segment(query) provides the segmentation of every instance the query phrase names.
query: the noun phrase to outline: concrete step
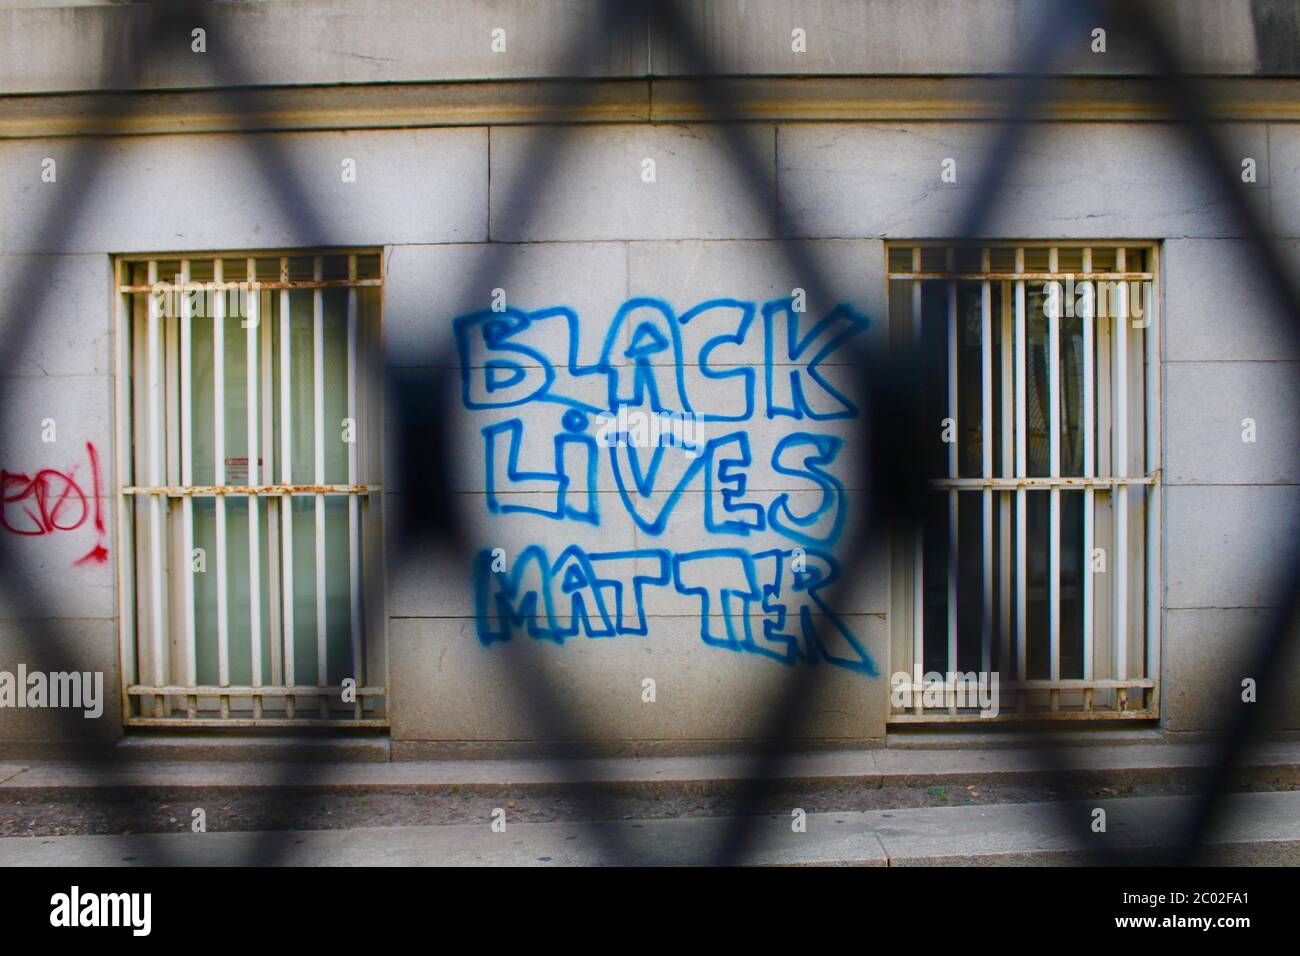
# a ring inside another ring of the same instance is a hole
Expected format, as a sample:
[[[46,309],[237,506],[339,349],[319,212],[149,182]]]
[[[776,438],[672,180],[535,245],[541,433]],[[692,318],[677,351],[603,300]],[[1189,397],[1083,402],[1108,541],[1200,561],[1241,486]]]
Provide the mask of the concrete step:
[[[702,865],[716,861],[717,850],[731,820],[723,817],[583,823],[511,823],[507,813],[505,832],[494,832],[487,818],[476,824],[263,833],[221,832],[110,836],[67,836],[0,839],[0,866],[245,865],[254,862],[301,866],[467,865],[578,866],[617,864]],[[1149,859],[1153,850],[1171,845],[1193,803],[1187,797],[1156,797],[1049,804],[1019,804],[808,814],[805,832],[794,832],[790,813],[756,818],[756,839],[742,862],[754,865],[1068,865],[1095,861],[1097,851],[1124,854],[1124,859]],[[1212,863],[1237,865],[1295,865],[1300,862],[1300,791],[1240,795],[1230,799],[1221,828],[1212,839]],[[1106,833],[1094,833],[1091,826],[1096,807],[1106,810]]]
[[[65,761],[13,762],[0,764],[0,792],[24,791],[34,798],[51,791],[114,788],[257,790],[278,787],[318,788],[328,790],[442,789],[454,786],[466,792],[491,792],[507,786],[522,792],[562,792],[578,787],[593,787],[620,794],[652,796],[658,793],[729,792],[754,776],[754,759],[740,754],[703,757],[567,759],[501,759],[377,762],[354,761],[280,764],[263,761],[120,761],[98,764]],[[1063,763],[1069,770],[1062,782],[1114,786],[1195,782],[1204,775],[1216,752],[1204,744],[1153,744],[1070,748],[1067,752],[1047,755],[1031,750],[880,750],[812,752],[793,756],[780,766],[778,779],[782,787],[812,789],[849,785],[871,788],[1040,783]],[[1300,784],[1300,742],[1262,744],[1246,760],[1241,781],[1281,788]]]

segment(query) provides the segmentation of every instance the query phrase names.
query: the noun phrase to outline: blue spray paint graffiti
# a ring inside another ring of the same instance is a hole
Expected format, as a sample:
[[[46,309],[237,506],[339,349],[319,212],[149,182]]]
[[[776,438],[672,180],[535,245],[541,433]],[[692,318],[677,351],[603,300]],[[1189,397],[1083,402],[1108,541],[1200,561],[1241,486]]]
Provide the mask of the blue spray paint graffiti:
[[[462,403],[471,411],[556,407],[560,427],[538,435],[540,416],[506,418],[482,426],[487,509],[494,516],[526,515],[599,527],[630,520],[641,536],[663,536],[688,489],[703,490],[701,534],[724,539],[717,546],[684,552],[655,548],[593,553],[571,544],[554,557],[542,544],[529,545],[509,563],[486,548],[475,559],[474,586],[478,637],[485,644],[508,640],[515,632],[562,644],[569,637],[605,638],[649,634],[647,605],[658,588],[695,602],[701,640],[711,646],[760,655],[789,664],[824,661],[874,677],[877,668],[861,643],[827,604],[823,594],[841,573],[832,553],[848,517],[840,436],[805,429],[811,424],[858,417],[859,410],[826,376],[824,366],[838,350],[867,329],[869,322],[849,305],[839,305],[812,325],[789,297],[761,304],[728,298],[711,299],[679,315],[663,300],[641,297],[623,303],[608,326],[597,361],[581,362],[583,322],[568,308],[482,310],[459,317],[452,323],[462,371]],[[766,503],[750,497],[756,459],[745,427],[703,439],[704,423],[750,423],[758,413],[757,359],[725,361],[725,349],[744,348],[756,326],[762,328],[763,416],[790,421],[762,465],[777,486]],[[792,547],[750,551],[733,544],[760,531],[782,536]],[[622,509],[606,501],[603,515],[597,478],[610,476]],[[520,466],[526,449],[534,468]]]

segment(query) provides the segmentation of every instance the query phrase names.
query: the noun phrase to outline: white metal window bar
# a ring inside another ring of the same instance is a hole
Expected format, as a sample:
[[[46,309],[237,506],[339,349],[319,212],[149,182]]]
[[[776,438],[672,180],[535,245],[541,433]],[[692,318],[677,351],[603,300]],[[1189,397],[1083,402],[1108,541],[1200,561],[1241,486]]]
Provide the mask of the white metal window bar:
[[[997,671],[999,718],[1148,719],[1159,714],[1159,249],[1148,242],[951,246],[933,243],[892,243],[887,250],[891,325],[897,338],[920,349],[933,421],[933,487],[945,506],[930,509],[922,526],[895,543],[896,588],[890,672],[910,675],[892,699],[890,722],[971,720],[979,716],[972,697],[956,693],[961,679]]]
[[[122,257],[116,262],[118,478],[119,605],[124,718],[128,725],[226,727],[315,725],[386,726],[381,561],[380,443],[380,257],[372,251],[297,255],[242,254],[173,259]]]

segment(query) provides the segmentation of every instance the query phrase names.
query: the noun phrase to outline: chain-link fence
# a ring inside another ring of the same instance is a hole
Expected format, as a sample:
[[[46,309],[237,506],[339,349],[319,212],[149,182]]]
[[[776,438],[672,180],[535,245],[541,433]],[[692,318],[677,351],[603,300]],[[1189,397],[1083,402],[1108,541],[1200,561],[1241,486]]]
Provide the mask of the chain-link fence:
[[[1113,34],[1140,48],[1148,59],[1151,95],[1176,116],[1191,151],[1228,197],[1269,282],[1258,304],[1276,307],[1294,321],[1300,314],[1296,284],[1253,205],[1244,196],[1238,174],[1206,110],[1206,101],[1144,4],[1078,1],[1046,18],[1036,39],[1025,51],[1015,100],[999,120],[989,123],[985,167],[950,235],[952,244],[987,242],[995,209],[1015,174],[1010,157],[1035,136],[1052,103],[1067,93],[1052,68],[1064,42],[1094,20],[1104,19]],[[853,581],[852,561],[873,551],[886,536],[919,522],[929,484],[915,422],[924,406],[927,383],[917,354],[898,348],[855,351],[859,434],[846,445],[869,480],[856,505],[864,517],[838,548],[846,571],[825,598],[830,606]],[[456,455],[453,423],[461,409],[455,360],[429,347],[428,353],[393,370],[386,389],[398,426],[388,437],[400,448],[403,485],[427,491],[406,501],[399,526],[398,560],[414,560],[435,551],[468,563],[489,542],[479,541],[446,485]],[[743,112],[678,2],[609,2],[604,24],[576,40],[558,74],[576,81],[547,85],[546,115],[562,119],[580,113],[594,86],[585,82],[598,38],[646,18],[689,67],[685,73],[701,121],[717,124],[735,170],[757,208],[771,208],[770,182],[741,124]],[[819,697],[827,668],[799,667],[785,670],[773,698],[754,711],[763,714],[765,745],[755,755],[714,860],[726,865],[749,859],[767,800],[787,772],[791,740]],[[1267,704],[1240,707],[1221,745],[1213,779],[1186,822],[1186,836],[1171,851],[1170,862],[1193,862],[1219,820],[1236,771],[1254,740],[1268,727]],[[189,48],[177,39],[213,25],[208,4],[155,3],[151,17],[124,44],[101,84],[104,90],[130,89],[159,51]],[[553,675],[513,653],[496,653],[491,663],[517,700],[524,701],[544,741],[577,741],[595,737],[560,692]],[[245,140],[271,190],[311,236],[332,235],[292,160],[274,136],[248,134]],[[52,623],[40,593],[6,587],[12,617],[23,619],[28,641],[60,670],[78,670],[76,644]],[[516,218],[526,218],[564,162],[564,144],[572,126],[536,127],[532,167],[505,202]],[[65,191],[46,222],[30,225],[46,232],[50,249],[81,226],[82,208],[104,165],[103,146],[93,138],[80,143],[82,179],[76,191]],[[228,49],[211,57],[212,85],[236,113],[252,116],[251,89],[259,81],[255,67]],[[1294,588],[1273,603],[1281,609],[1255,652],[1254,676],[1281,678],[1287,633],[1296,611]],[[831,279],[810,242],[793,240],[780,245],[812,302],[830,302]],[[1068,778],[1076,750],[1055,745],[1052,727],[1032,724],[1048,781]],[[264,764],[268,779],[302,788],[316,771],[286,753]],[[9,300],[38,315],[50,287],[39,270],[28,270]],[[465,290],[509,286],[511,263],[486,255],[478,272],[464,277]],[[274,863],[282,856],[291,828],[268,830],[254,818],[247,827],[266,832],[247,863]],[[638,862],[615,828],[592,827],[607,860]],[[13,359],[29,348],[35,331],[29,323],[12,322],[6,353]],[[601,791],[575,790],[586,802],[585,819],[610,818],[613,808]],[[108,135],[128,118],[108,100],[90,125]],[[1062,832],[1086,833],[1089,820],[1062,805]],[[781,235],[810,236],[790,210],[782,210]],[[22,560],[8,540],[0,542],[0,560],[10,569]],[[12,380],[0,377],[0,402],[14,402]],[[149,863],[169,863],[163,849]]]

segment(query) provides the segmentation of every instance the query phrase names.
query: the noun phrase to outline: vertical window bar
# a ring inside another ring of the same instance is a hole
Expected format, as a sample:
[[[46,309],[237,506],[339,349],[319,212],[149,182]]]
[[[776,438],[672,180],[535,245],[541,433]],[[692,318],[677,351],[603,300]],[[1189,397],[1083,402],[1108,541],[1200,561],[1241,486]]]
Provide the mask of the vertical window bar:
[[[225,447],[225,432],[224,341],[226,292],[220,285],[224,282],[223,261],[219,258],[214,261],[214,281],[217,287],[213,297],[214,441],[214,479],[217,486],[226,486]],[[222,688],[230,686],[229,653],[226,502],[224,494],[217,494],[214,501],[216,534],[217,626],[218,638],[218,683]],[[224,694],[220,699],[220,716],[226,718],[230,717],[230,697]]]
[[[1014,476],[1015,435],[1014,322],[1009,283],[1003,283],[1002,288],[1000,321],[1001,325],[1000,351],[1001,385],[1001,478],[1009,478]],[[1013,580],[1012,513],[1013,491],[1007,490],[999,493],[1000,521],[1000,591],[999,595],[1001,644],[999,668],[1001,672],[1010,672],[1014,676],[1012,632],[1013,608]]]
[[[1061,489],[1055,485],[1049,492],[1050,526],[1049,539],[1049,656],[1050,680],[1060,681],[1061,554]],[[1060,335],[1061,297],[1058,297],[1048,317],[1049,363],[1049,441],[1050,473],[1052,478],[1061,478],[1061,443],[1060,424],[1061,404]],[[1049,272],[1056,274],[1059,268],[1059,254],[1056,246],[1049,249]],[[1060,710],[1060,690],[1052,689],[1049,695],[1052,711]]]
[[[288,288],[281,288],[280,293],[280,394],[281,482],[286,485],[292,484],[292,438],[294,418],[292,407],[291,374],[291,298]],[[282,498],[283,549],[282,554],[284,659],[284,679],[287,686],[296,686],[294,615],[293,519],[292,496],[285,492]],[[285,701],[285,717],[293,719],[296,708],[296,698],[290,694]],[[281,257],[280,262],[280,282],[287,283],[289,279],[288,257]]]
[[[261,399],[259,405],[261,416],[261,436],[260,445],[263,462],[260,472],[264,483],[275,483],[274,410],[275,406],[273,332],[270,318],[273,313],[269,291],[267,299],[267,314],[262,314],[262,293],[260,288],[257,292],[259,314],[258,333],[260,341],[261,368]],[[280,619],[281,596],[278,569],[280,565],[279,551],[280,497],[269,495],[266,499],[268,551],[266,561],[268,576],[268,620],[271,679],[272,685],[283,685],[283,676]]]
[[[258,460],[260,448],[259,437],[258,363],[260,330],[260,292],[257,288],[256,259],[249,257],[246,264],[248,289],[244,323],[246,334],[246,375],[247,481],[251,489],[261,484]],[[260,569],[261,565],[260,510],[258,496],[251,492],[248,497],[249,624],[250,628],[251,680],[253,688],[261,688],[263,681],[262,669],[261,592]],[[255,693],[252,701],[254,719],[262,717],[263,698]]]
[[[139,682],[135,611],[136,601],[134,547],[135,500],[119,492],[116,503],[119,586],[118,592],[119,638],[123,689]],[[116,298],[117,352],[117,386],[115,396],[117,416],[121,431],[116,450],[118,485],[134,484],[134,465],[133,461],[134,435],[132,404],[132,294],[119,291]],[[120,259],[115,266],[115,277],[118,290],[125,284],[127,268]],[[133,716],[131,696],[124,691],[121,696],[124,721]]]
[[[365,686],[360,575],[359,522],[359,501],[356,495],[349,493],[348,500],[349,595],[350,603],[352,668],[357,687]],[[354,486],[358,483],[357,368],[358,312],[358,291],[356,285],[350,285],[347,294],[347,413],[351,427],[350,442],[347,447],[348,483]],[[357,276],[357,257],[351,254],[348,258],[348,274],[350,282],[355,283]],[[355,701],[355,718],[360,719],[363,715],[363,699],[359,694]]]
[[[1026,371],[1027,329],[1025,280],[1019,278],[1015,283],[1015,441],[1016,477],[1027,478],[1026,391]],[[1020,681],[1027,679],[1027,564],[1026,559],[1027,537],[1027,493],[1024,485],[1016,488],[1016,571],[1015,578],[1016,604],[1016,678]],[[1016,247],[1015,252],[1015,273],[1024,273],[1025,255],[1023,247]],[[1026,703],[1026,694],[1023,690],[1016,693],[1017,711],[1023,711]]]
[[[1114,348],[1114,452],[1113,473],[1117,478],[1129,476],[1128,433],[1128,315],[1126,285],[1121,279],[1111,287],[1119,292],[1113,296],[1115,319]],[[1128,678],[1128,623],[1127,608],[1128,586],[1128,491],[1123,485],[1117,485],[1114,492],[1115,503],[1114,608],[1116,664],[1116,676],[1120,681]],[[1126,272],[1125,248],[1116,249],[1116,272]],[[1127,689],[1119,688],[1117,695],[1117,710],[1127,710]]]
[[[991,283],[986,277],[981,284],[981,474],[986,480],[993,477],[992,411],[993,407]],[[982,515],[982,606],[981,629],[981,670],[986,673],[992,670],[993,559],[993,489],[987,486],[981,493]],[[986,248],[981,251],[981,270],[986,276],[991,270],[991,251]]]
[[[957,284],[953,279],[946,283],[947,324],[947,406],[953,429],[952,439],[948,446],[948,470],[950,478],[958,478],[959,433],[958,428],[958,329]],[[948,492],[949,533],[947,571],[947,673],[957,673],[958,646],[957,581],[959,546],[959,506],[958,491],[954,488]],[[953,247],[948,247],[946,265],[949,273],[955,272]],[[955,687],[948,705],[950,714],[955,715],[957,711],[957,698]]]
[[[913,552],[913,659],[915,712],[919,715],[923,712],[923,696],[920,691],[924,667],[924,532],[922,519],[918,519],[918,524],[915,530]],[[922,312],[922,284],[918,278],[912,281],[912,328],[914,348],[920,353]],[[912,271],[918,274],[921,270],[921,247],[913,247],[912,252]]]
[[[313,290],[313,378],[314,422],[314,481],[318,486],[325,483],[324,418],[324,321],[323,290],[318,287]],[[326,544],[325,495],[317,490],[315,494],[315,557],[317,664],[317,687],[327,687],[327,619],[325,550]],[[323,260],[319,255],[313,258],[313,278],[319,283],[323,278]],[[318,698],[321,717],[328,718],[328,698],[322,693]]]
[[[147,322],[147,372],[149,440],[148,445],[148,473],[150,485],[155,488],[162,486],[162,379],[160,349],[160,328],[159,299],[152,289],[158,281],[157,262],[150,260],[147,269],[147,278],[152,290],[148,297]],[[157,687],[167,684],[164,663],[164,629],[162,551],[162,498],[156,494],[150,494],[149,499],[150,558],[150,628],[153,682]],[[154,710],[156,718],[164,716],[165,698],[161,695],[154,695]]]
[[[1095,285],[1093,291],[1085,296],[1086,307],[1082,315],[1083,335],[1083,424],[1084,476],[1090,478],[1096,477],[1095,424],[1095,300]],[[1095,582],[1093,566],[1093,552],[1095,545],[1095,490],[1089,486],[1084,492],[1083,567],[1083,677],[1086,682],[1094,679],[1095,602]],[[1085,274],[1092,273],[1092,249],[1086,246],[1082,251],[1082,269]],[[1084,710],[1091,711],[1093,707],[1093,689],[1084,690]]]
[[[193,415],[192,304],[190,292],[191,270],[187,259],[181,261],[180,327],[181,483],[185,486],[193,486]],[[182,552],[179,563],[182,574],[184,635],[186,646],[186,683],[190,688],[197,685],[197,637],[195,611],[195,588],[193,558],[194,542],[193,500],[189,494],[182,498]],[[190,718],[197,718],[198,696],[189,696],[187,700],[187,713]]]
[[[1151,294],[1147,296],[1146,361],[1146,471],[1157,479],[1146,490],[1146,584],[1145,588],[1146,632],[1146,676],[1154,682],[1144,702],[1149,707],[1158,707],[1160,679],[1160,547],[1159,523],[1161,490],[1160,475],[1162,464],[1158,429],[1150,425],[1160,421],[1161,376],[1159,326],[1160,317],[1156,313],[1157,304],[1163,300],[1159,293],[1159,249],[1150,251],[1151,261],[1147,269],[1153,274]]]
[[[163,437],[161,474],[163,487],[178,486],[181,476],[180,447],[180,376],[179,319],[173,297],[179,280],[179,264],[173,262],[170,275],[159,274],[166,293],[159,310],[159,325],[162,377],[161,433]],[[184,685],[186,673],[184,631],[184,578],[176,563],[183,540],[183,511],[180,501],[163,494],[159,496],[164,545],[161,556],[163,572],[164,602],[164,642],[166,661],[165,673],[169,685]],[[188,694],[165,697],[165,716],[171,717],[176,706],[188,711]]]

